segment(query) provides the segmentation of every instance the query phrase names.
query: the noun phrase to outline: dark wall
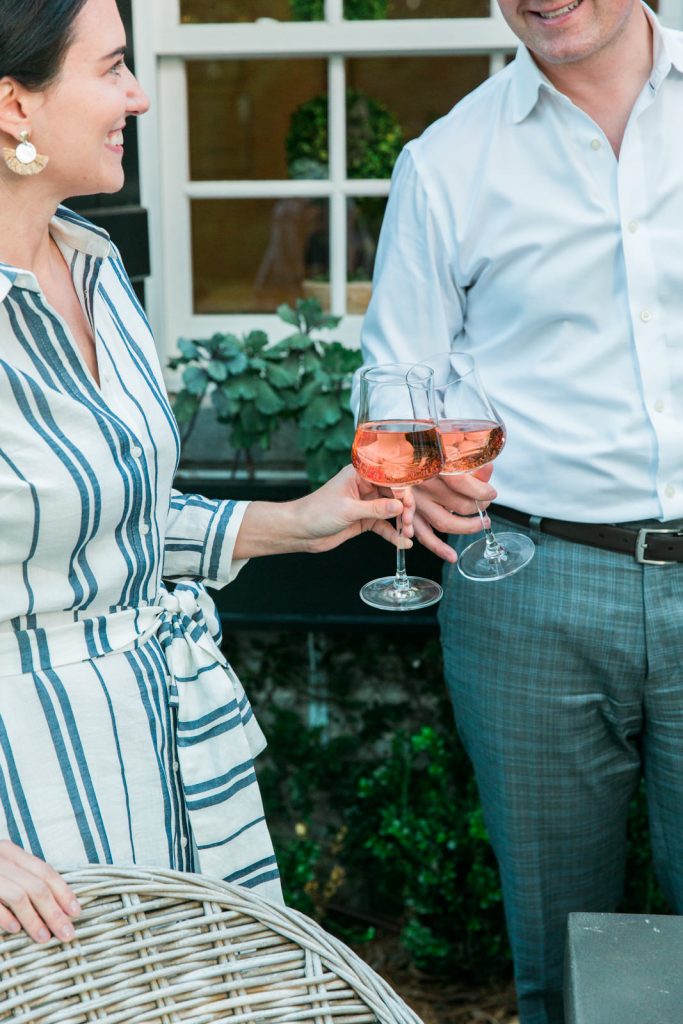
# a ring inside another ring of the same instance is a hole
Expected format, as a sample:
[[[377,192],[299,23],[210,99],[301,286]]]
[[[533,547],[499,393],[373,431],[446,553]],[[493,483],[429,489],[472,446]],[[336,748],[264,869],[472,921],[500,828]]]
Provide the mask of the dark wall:
[[[130,118],[125,133],[125,145],[123,163],[125,174],[125,184],[119,194],[79,197],[69,200],[68,205],[107,230],[121,251],[124,263],[137,291],[150,271],[147,211],[140,206],[140,183],[138,149],[138,132],[136,118]],[[129,49],[128,64],[134,71],[134,48],[131,0],[118,0],[119,7],[126,29]]]

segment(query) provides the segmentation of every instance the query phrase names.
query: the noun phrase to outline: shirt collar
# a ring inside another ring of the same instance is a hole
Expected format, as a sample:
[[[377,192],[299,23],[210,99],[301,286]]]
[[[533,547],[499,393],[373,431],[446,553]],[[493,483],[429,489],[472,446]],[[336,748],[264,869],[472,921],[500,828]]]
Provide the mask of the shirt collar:
[[[50,233],[66,257],[75,250],[84,254],[101,258],[107,258],[111,250],[110,238],[106,231],[92,224],[84,218],[65,207],[60,205],[51,221],[49,229]],[[0,303],[4,300],[13,286],[36,292],[40,291],[36,276],[30,271],[0,262]]]
[[[521,123],[531,112],[537,104],[541,87],[553,93],[558,91],[540,69],[524,44],[519,43],[513,69],[513,108],[512,115],[514,123]],[[653,30],[653,66],[649,82],[655,92],[673,68],[683,73],[683,34],[664,28],[650,8],[643,2],[643,8]]]

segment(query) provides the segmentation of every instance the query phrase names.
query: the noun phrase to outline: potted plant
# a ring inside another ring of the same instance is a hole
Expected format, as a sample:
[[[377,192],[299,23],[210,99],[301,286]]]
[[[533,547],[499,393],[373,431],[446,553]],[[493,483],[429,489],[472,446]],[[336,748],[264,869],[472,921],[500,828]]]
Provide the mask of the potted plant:
[[[350,179],[389,178],[403,145],[403,134],[399,122],[384,105],[357,90],[349,89],[346,94],[347,126],[347,172]],[[372,291],[370,283],[375,246],[384,210],[384,200],[379,197],[358,197],[349,204],[349,256],[347,298],[347,310],[351,313],[364,313]],[[327,177],[329,160],[327,113],[327,96],[320,95],[302,104],[292,113],[286,141],[286,156],[290,177],[304,179]],[[330,310],[329,281],[323,276],[303,280],[303,293],[318,300],[323,309]]]
[[[183,386],[175,398],[174,411],[186,443],[193,433],[203,403],[209,399],[216,422],[227,427],[234,474],[242,462],[250,479],[255,477],[254,449],[268,450],[286,423],[295,424],[297,441],[310,483],[315,486],[325,481],[348,462],[355,428],[349,402],[352,375],[361,363],[361,352],[347,348],[339,342],[322,338],[320,332],[335,329],[340,318],[326,315],[316,300],[298,300],[295,308],[283,304],[277,311],[281,319],[293,328],[293,332],[277,344],[269,345],[266,333],[254,330],[243,336],[218,333],[207,339],[179,340],[180,355],[169,361],[171,369],[181,369]]]
[[[344,15],[347,20],[375,20],[387,18],[388,0],[345,0],[344,9]],[[324,0],[290,0],[290,9],[293,20],[301,21],[324,20]]]

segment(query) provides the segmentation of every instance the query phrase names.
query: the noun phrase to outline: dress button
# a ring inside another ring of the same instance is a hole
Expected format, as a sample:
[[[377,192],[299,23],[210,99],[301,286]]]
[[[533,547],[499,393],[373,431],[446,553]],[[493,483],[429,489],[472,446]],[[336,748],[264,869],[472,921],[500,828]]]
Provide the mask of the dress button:
[[[174,761],[172,766],[173,770],[176,774],[179,770],[179,763],[176,761]]]
[[[638,229],[639,225],[637,221],[633,220],[629,222],[628,227],[629,232],[634,233],[636,233]]]
[[[665,489],[665,493],[666,497],[670,498],[674,497],[676,491],[675,487],[671,484],[667,484]]]
[[[648,310],[643,310],[640,314],[640,318],[642,322],[649,322],[652,318],[652,313]]]
[[[147,536],[150,532],[150,528],[149,524],[145,523],[143,523],[140,528],[140,532],[142,536]]]
[[[658,399],[654,404],[654,408],[656,412],[660,413],[664,411],[665,404],[662,399]]]
[[[599,138],[592,139],[590,144],[592,149],[596,151],[602,148],[602,143]]]
[[[184,835],[181,839],[181,845],[184,849],[188,846],[188,840]]]
[[[134,458],[138,459],[142,456],[143,452],[142,453],[142,448],[136,445],[131,448],[131,453]]]

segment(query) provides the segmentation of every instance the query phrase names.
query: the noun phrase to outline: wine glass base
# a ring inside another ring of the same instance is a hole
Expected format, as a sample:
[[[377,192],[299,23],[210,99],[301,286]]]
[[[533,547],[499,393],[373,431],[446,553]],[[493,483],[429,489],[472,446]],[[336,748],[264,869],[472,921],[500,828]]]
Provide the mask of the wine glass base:
[[[396,576],[387,576],[367,583],[360,589],[360,596],[365,603],[372,607],[383,610],[398,611],[411,611],[428,607],[438,602],[443,594],[441,586],[432,580],[414,576],[407,576],[407,587],[396,587]]]
[[[532,540],[524,534],[511,532],[496,534],[496,539],[505,552],[505,558],[502,560],[486,558],[486,539],[481,539],[468,546],[460,554],[456,566],[462,575],[471,580],[487,582],[506,578],[516,573],[530,562],[535,552],[535,546]]]

